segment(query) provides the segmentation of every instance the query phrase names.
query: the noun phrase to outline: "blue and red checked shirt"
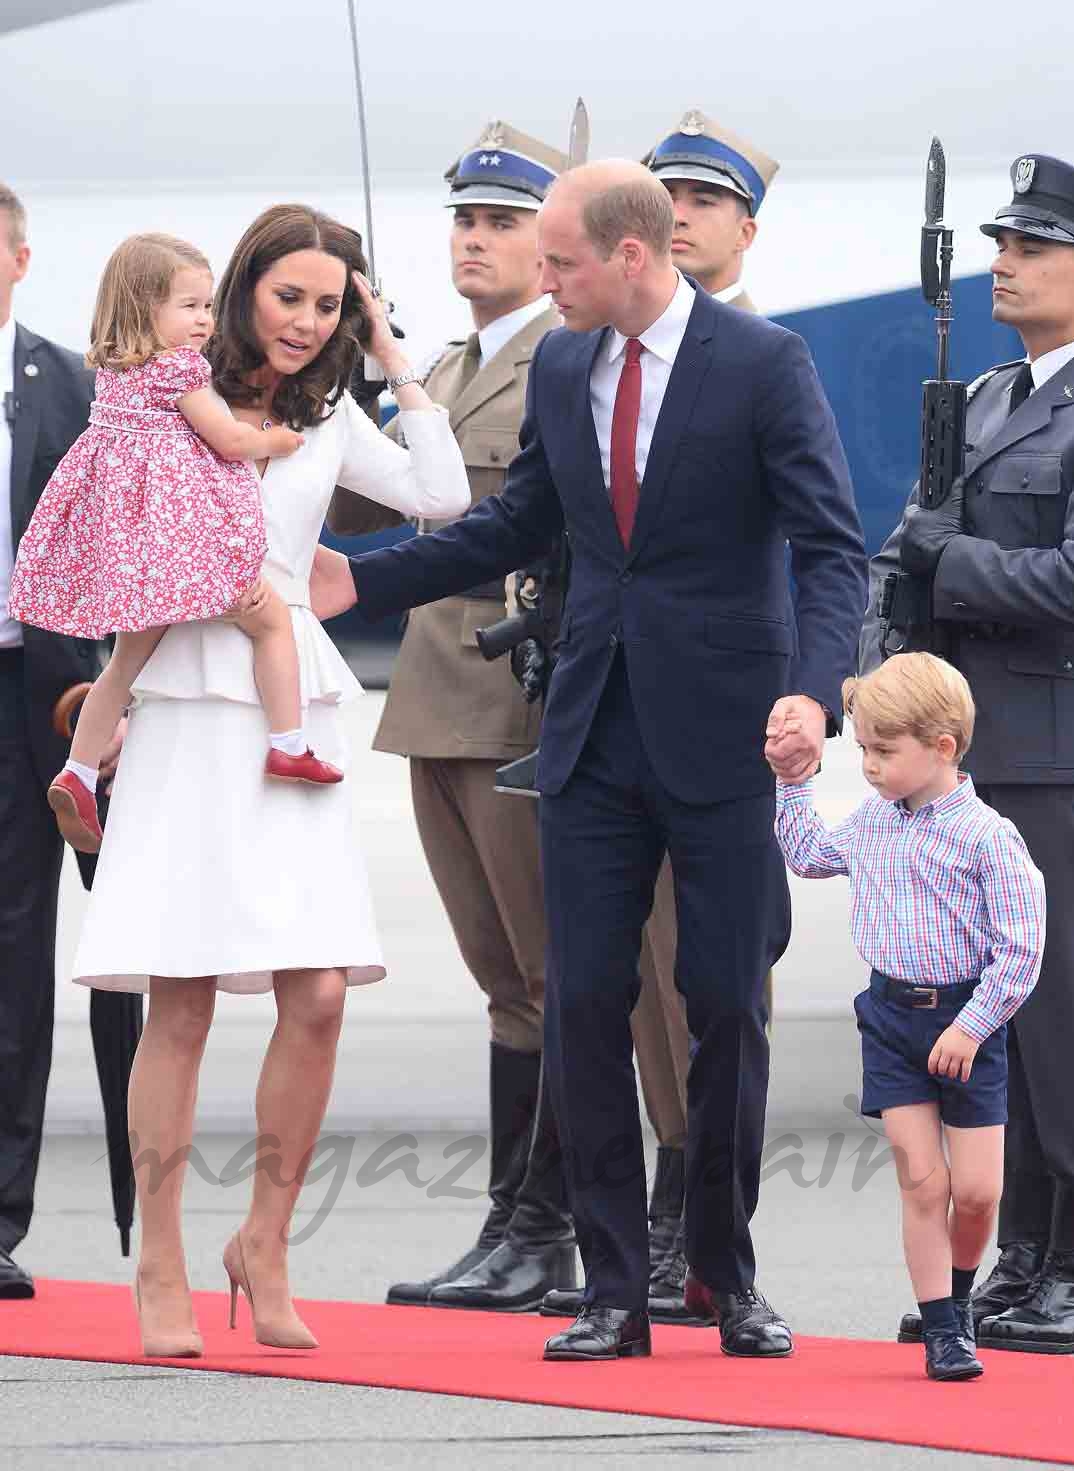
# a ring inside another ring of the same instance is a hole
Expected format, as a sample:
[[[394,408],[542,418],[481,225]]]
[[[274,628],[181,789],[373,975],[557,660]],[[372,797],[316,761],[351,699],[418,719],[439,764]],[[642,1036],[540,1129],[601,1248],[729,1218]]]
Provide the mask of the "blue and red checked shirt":
[[[939,987],[980,979],[972,996],[956,1017],[957,1026],[980,1042],[1008,1020],[1031,992],[1039,975],[1045,936],[1045,884],[1015,826],[977,798],[971,778],[963,775],[953,791],[913,812],[902,803],[871,796],[850,816],[829,832],[814,808],[811,781],[796,785],[777,784],[776,835],[788,866],[799,876],[822,878],[842,874],[850,878],[852,939],[869,966],[891,977]]]

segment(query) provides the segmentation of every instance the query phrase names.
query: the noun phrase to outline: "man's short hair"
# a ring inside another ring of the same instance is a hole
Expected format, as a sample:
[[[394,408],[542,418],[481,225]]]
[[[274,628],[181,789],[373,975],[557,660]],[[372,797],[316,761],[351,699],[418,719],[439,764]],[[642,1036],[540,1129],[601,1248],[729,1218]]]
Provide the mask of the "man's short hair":
[[[852,717],[861,717],[879,737],[890,739],[909,734],[924,744],[932,745],[945,733],[954,738],[956,760],[960,760],[971,743],[975,717],[975,707],[970,687],[963,675],[949,663],[930,654],[921,652],[893,655],[865,678],[845,680],[842,691],[845,712]]]
[[[4,222],[7,227],[10,246],[14,250],[26,242],[26,211],[19,198],[12,189],[0,182],[0,212],[6,217]]]
[[[587,199],[582,210],[582,221],[587,236],[602,257],[608,259],[622,240],[629,237],[641,241],[657,255],[666,255],[670,249],[674,223],[674,213],[669,194],[663,187],[655,188],[649,179],[613,185]]]

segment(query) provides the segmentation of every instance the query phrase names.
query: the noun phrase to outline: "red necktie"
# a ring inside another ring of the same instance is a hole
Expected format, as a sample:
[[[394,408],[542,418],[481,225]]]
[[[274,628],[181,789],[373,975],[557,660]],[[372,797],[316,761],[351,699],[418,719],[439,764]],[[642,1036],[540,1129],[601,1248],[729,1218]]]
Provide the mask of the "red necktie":
[[[637,338],[627,338],[625,346],[625,357],[614,403],[610,444],[610,494],[612,507],[624,547],[629,545],[638,503],[639,490],[636,468],[636,442],[641,399],[642,373],[640,362],[642,346]]]

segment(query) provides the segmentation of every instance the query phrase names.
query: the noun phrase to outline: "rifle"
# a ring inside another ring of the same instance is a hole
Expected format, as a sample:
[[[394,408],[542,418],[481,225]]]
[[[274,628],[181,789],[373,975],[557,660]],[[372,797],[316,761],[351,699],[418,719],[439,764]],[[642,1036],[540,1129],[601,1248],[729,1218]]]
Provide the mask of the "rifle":
[[[950,282],[954,232],[943,224],[946,171],[944,151],[938,138],[932,138],[926,174],[925,219],[921,237],[920,273],[923,296],[936,310],[937,346],[937,376],[923,383],[920,470],[917,501],[923,509],[932,509],[945,503],[964,465],[967,394],[967,384],[948,378],[950,328],[953,315]],[[942,654],[945,643],[944,634],[933,621],[931,609],[932,582],[900,571],[887,574],[879,598],[880,648],[882,658],[915,648]]]

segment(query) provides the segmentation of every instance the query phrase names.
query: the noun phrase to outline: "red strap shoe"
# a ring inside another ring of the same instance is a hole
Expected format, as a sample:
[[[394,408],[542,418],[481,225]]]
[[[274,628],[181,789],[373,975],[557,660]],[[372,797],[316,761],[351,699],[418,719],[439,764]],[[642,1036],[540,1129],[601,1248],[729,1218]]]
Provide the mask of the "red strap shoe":
[[[55,815],[63,839],[78,852],[97,853],[100,849],[103,837],[94,796],[74,772],[65,769],[56,776],[50,785],[47,795],[48,803]]]
[[[318,784],[334,784],[343,781],[343,772],[337,767],[316,757],[312,750],[308,749],[303,755],[293,756],[271,747],[265,763],[265,775],[284,781]]]

